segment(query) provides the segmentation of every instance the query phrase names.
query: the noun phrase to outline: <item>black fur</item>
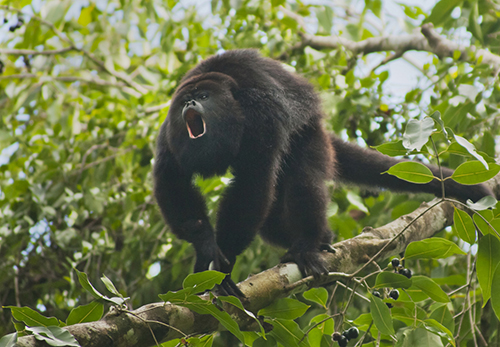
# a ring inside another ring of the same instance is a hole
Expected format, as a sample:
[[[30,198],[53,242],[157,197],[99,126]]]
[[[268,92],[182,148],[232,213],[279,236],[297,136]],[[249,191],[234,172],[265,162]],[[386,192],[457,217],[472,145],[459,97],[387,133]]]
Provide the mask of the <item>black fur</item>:
[[[400,161],[345,142],[325,132],[319,98],[311,85],[304,79],[285,70],[280,63],[260,56],[255,50],[235,50],[209,58],[187,73],[173,97],[169,114],[159,133],[154,171],[156,199],[167,222],[177,236],[194,244],[197,256],[195,271],[205,270],[213,260],[216,269],[229,273],[237,256],[248,246],[258,230],[266,241],[290,249],[285,259],[295,261],[303,274],[319,275],[328,271],[318,255],[320,251],[330,249],[332,234],[327,225],[326,210],[329,199],[325,185],[327,179],[341,180],[369,186],[385,187],[396,190],[428,192],[441,195],[441,185],[437,180],[425,185],[412,184],[381,172]],[[225,191],[220,204],[215,234],[207,217],[204,199],[192,182],[193,173],[208,176],[224,174],[230,166],[235,177]],[[463,186],[447,179],[446,194],[464,200],[468,198],[475,200],[492,193],[485,185]],[[429,166],[435,175],[440,176],[437,167]],[[452,171],[444,168],[444,176],[450,176]]]

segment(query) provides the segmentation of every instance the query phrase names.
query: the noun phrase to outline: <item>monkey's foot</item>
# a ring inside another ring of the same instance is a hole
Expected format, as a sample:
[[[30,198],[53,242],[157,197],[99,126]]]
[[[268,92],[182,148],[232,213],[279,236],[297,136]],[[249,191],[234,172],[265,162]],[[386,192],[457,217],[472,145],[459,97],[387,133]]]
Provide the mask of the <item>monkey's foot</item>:
[[[329,273],[329,271],[326,263],[322,256],[322,252],[336,253],[331,244],[325,243],[321,243],[321,244],[309,247],[303,244],[298,245],[296,244],[282,257],[281,262],[292,262],[296,263],[303,276],[309,276],[320,277],[321,275],[325,275]]]

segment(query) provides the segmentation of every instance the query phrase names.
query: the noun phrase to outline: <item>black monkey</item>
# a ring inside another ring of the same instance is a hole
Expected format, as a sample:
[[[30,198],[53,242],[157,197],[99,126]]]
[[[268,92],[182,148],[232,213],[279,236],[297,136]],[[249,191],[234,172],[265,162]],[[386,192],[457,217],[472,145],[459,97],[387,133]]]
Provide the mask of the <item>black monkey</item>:
[[[266,241],[289,249],[285,259],[295,261],[304,275],[319,275],[328,272],[318,253],[324,250],[331,250],[332,234],[326,221],[326,210],[329,199],[325,185],[325,180],[332,179],[402,191],[415,191],[441,194],[441,184],[436,180],[424,185],[413,184],[382,173],[400,160],[348,143],[326,133],[323,127],[323,115],[318,95],[306,80],[285,70],[279,62],[261,56],[254,50],[234,50],[208,58],[186,74],[174,94],[168,115],[159,132],[154,169],[155,197],[168,224],[177,236],[192,243],[196,251],[195,272],[206,270],[212,261],[215,269],[229,274],[237,256],[248,246],[258,231]],[[193,173],[208,176],[224,174],[230,166],[234,177],[220,203],[215,234],[207,216],[204,199],[192,182]],[[470,198],[475,201],[493,193],[484,185],[464,186],[447,179],[445,186],[447,194],[463,200]],[[433,165],[428,167],[439,177],[439,169]],[[442,168],[445,177],[452,175],[452,170]]]

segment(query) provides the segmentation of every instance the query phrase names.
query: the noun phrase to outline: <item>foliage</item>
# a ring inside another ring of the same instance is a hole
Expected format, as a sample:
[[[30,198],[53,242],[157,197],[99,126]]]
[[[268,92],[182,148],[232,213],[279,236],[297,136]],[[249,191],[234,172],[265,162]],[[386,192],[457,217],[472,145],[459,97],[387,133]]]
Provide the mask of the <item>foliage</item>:
[[[454,179],[468,185],[493,177],[500,169],[493,161],[500,122],[500,85],[489,65],[423,54],[419,77],[404,94],[390,87],[395,81],[393,65],[378,62],[395,59],[390,52],[356,56],[346,49],[299,49],[301,22],[283,12],[281,5],[304,19],[308,30],[319,35],[334,34],[354,41],[411,31],[427,21],[453,39],[500,54],[500,7],[493,2],[469,0],[441,0],[431,9],[372,0],[354,2],[352,7],[317,5],[295,1],[205,1],[192,6],[190,1],[138,1],[0,0],[0,167],[0,306],[0,337],[15,330],[58,343],[74,343],[61,326],[100,319],[107,305],[138,306],[158,300],[158,294],[183,288],[181,302],[189,308],[213,315],[244,344],[256,346],[332,346],[332,334],[357,325],[367,345],[419,345],[467,345],[485,338],[491,345],[499,344],[500,286],[499,253],[500,207],[490,202],[469,206],[476,210],[473,217],[457,209],[453,229],[443,231],[437,237],[407,248],[405,266],[414,269],[416,276],[405,280],[381,263],[382,272],[366,273],[362,284],[352,281],[327,288],[316,288],[297,297],[281,300],[261,312],[274,327],[270,334],[243,332],[211,302],[199,302],[191,289],[204,279],[184,280],[191,271],[194,253],[187,243],[178,240],[168,232],[151,195],[151,170],[156,134],[168,111],[168,102],[180,77],[203,58],[229,48],[257,48],[265,55],[278,58],[312,82],[322,94],[329,129],[348,139],[392,155],[405,155],[426,161],[438,156],[441,164],[458,169]],[[340,240],[359,234],[364,226],[379,226],[416,208],[423,197],[333,187],[329,222]],[[240,279],[278,263],[281,253],[257,240],[237,261],[232,278]],[[217,202],[229,176],[196,181],[208,201],[211,219],[216,216]],[[192,346],[231,345],[226,335],[190,337]],[[398,300],[368,294],[374,288],[404,288]],[[406,167],[404,180],[429,175],[413,167]],[[16,340],[15,334],[0,339],[0,347]],[[400,11],[399,23],[391,14]],[[357,298],[345,286],[359,292]],[[106,290],[114,295],[110,298],[101,293]],[[391,138],[401,141],[387,144]],[[164,345],[175,346],[179,340]],[[389,173],[400,175],[401,169]]]

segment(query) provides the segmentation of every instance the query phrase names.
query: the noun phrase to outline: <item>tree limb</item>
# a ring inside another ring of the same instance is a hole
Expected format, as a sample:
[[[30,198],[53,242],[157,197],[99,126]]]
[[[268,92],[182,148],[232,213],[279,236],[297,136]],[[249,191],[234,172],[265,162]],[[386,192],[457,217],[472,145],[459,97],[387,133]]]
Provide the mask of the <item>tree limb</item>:
[[[317,280],[312,277],[302,278],[297,266],[293,263],[281,264],[253,276],[238,284],[248,300],[245,305],[248,310],[255,312],[276,300],[294,293],[302,292],[312,287],[352,277],[350,274],[361,268],[377,254],[377,260],[382,260],[402,252],[410,242],[429,238],[453,222],[453,205],[448,202],[439,203],[429,212],[422,214],[429,206],[440,201],[435,199],[432,203],[424,203],[415,211],[379,228],[366,227],[361,234],[353,238],[339,242],[333,245],[336,250],[334,254],[325,252],[323,256],[329,265],[330,275]],[[183,336],[179,331],[186,335],[209,333],[220,329],[218,322],[213,316],[200,315],[183,307],[166,303],[152,303],[129,313],[122,310],[114,309],[99,321],[73,325],[66,328],[84,347],[103,346],[155,346],[155,340],[161,341],[169,340]],[[229,307],[230,314],[235,317],[242,329],[254,329],[254,321],[244,313]],[[20,337],[16,346],[44,346],[32,336]],[[401,234],[401,230],[407,227],[406,231]]]
[[[316,49],[336,49],[342,47],[356,55],[360,54],[365,55],[376,52],[381,52],[394,51],[397,57],[410,50],[424,51],[436,54],[440,58],[449,57],[453,57],[455,51],[461,52],[460,60],[475,63],[483,63],[492,66],[494,71],[494,75],[498,74],[500,70],[500,56],[492,53],[487,50],[474,47],[463,48],[458,44],[445,38],[437,33],[431,23],[426,23],[421,28],[421,33],[398,35],[392,35],[381,37],[375,37],[356,42],[339,36],[324,36],[312,35],[305,32],[299,32],[302,40],[301,47],[309,46]]]

